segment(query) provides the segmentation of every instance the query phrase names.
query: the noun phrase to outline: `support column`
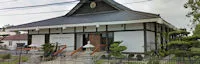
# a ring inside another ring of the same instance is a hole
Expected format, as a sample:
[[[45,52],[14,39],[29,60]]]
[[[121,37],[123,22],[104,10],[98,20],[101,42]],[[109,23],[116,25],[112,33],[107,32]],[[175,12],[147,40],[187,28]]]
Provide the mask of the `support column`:
[[[158,50],[157,43],[158,43],[157,40],[157,23],[155,21],[154,25],[155,33],[155,50],[157,51]]]
[[[27,40],[29,46],[30,45],[32,44],[32,35],[29,34],[30,33],[28,29],[28,42]]]
[[[166,25],[165,28],[167,35],[168,37],[169,29]],[[169,37],[165,39],[165,43],[167,44],[169,40]],[[167,45],[165,50],[169,50],[168,49]]]
[[[109,47],[110,49],[110,43],[108,41],[108,25],[106,25],[106,40],[107,48],[107,52],[111,51],[110,50]]]
[[[147,34],[146,23],[143,23],[144,31],[144,52],[147,52]]]
[[[74,50],[78,49],[77,48],[77,38],[76,27],[74,27]]]
[[[161,46],[162,44],[161,49],[164,49],[163,45],[164,47],[163,42],[163,26],[164,25],[160,24],[161,30],[160,28],[161,32],[160,30],[160,34]]]
[[[48,43],[50,43],[50,34],[45,34],[45,44]]]

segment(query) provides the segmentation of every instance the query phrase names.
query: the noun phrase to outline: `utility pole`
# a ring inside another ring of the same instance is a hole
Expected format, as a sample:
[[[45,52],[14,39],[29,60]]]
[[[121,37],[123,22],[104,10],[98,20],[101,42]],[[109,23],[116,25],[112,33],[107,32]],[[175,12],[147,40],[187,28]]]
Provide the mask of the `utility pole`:
[[[19,56],[19,60],[18,64],[21,64],[21,58],[22,50],[25,44],[26,43],[17,43],[17,47],[19,47],[20,51]]]

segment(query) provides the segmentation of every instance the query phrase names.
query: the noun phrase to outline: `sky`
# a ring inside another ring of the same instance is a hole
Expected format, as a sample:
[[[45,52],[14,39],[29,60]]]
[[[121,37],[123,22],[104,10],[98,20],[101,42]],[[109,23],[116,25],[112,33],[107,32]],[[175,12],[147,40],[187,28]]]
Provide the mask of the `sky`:
[[[63,2],[75,1],[73,0],[0,0],[0,27],[1,27],[7,24],[14,25],[18,25],[33,22],[47,19],[65,15],[68,11],[72,9],[78,2],[69,3],[54,5],[38,7],[25,8],[11,9],[5,9],[3,8],[17,7],[30,6],[46,4]],[[174,25],[179,28],[187,28],[189,31],[190,29],[190,18],[187,18],[185,15],[190,11],[182,6],[186,3],[187,0],[114,0],[116,1],[123,5],[128,7],[134,10],[140,11],[153,13],[158,14],[165,20],[173,25]],[[39,13],[41,12],[46,12],[44,13]],[[52,12],[53,11],[55,12]]]

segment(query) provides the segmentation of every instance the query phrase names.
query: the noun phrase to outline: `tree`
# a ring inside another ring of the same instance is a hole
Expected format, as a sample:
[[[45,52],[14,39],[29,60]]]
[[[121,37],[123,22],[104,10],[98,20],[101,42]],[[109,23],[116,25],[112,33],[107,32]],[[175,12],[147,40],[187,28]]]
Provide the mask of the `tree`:
[[[111,52],[110,55],[115,57],[118,58],[124,58],[126,56],[122,55],[122,51],[126,50],[128,48],[125,46],[121,46],[119,45],[123,42],[119,41],[116,41],[118,42],[114,42],[113,45],[112,43],[110,48]]]
[[[2,27],[2,31],[4,31],[8,28],[15,26],[13,25],[7,24]]]
[[[193,35],[195,35],[200,36],[200,24],[197,24],[194,31],[193,30]]]
[[[181,56],[183,59],[184,61],[184,58],[188,57],[190,64],[191,64],[195,63],[191,61],[192,57],[191,59],[192,56],[194,58],[198,56],[199,58],[200,54],[200,49],[199,51],[200,47],[200,41],[197,39],[200,39],[200,37],[198,33],[200,32],[198,28],[199,28],[199,26],[198,24],[194,31],[195,34],[191,35],[193,36],[187,36],[187,34],[190,34],[186,32],[186,29],[185,31],[181,31],[179,30],[170,32],[169,35],[170,40],[167,44],[169,50],[167,51],[171,54],[174,54],[180,61]]]
[[[191,11],[185,16],[190,17],[194,18],[193,19],[193,23],[199,23],[200,21],[200,11],[199,13],[200,7],[200,0],[188,0],[186,4],[184,6],[185,8],[189,8]]]

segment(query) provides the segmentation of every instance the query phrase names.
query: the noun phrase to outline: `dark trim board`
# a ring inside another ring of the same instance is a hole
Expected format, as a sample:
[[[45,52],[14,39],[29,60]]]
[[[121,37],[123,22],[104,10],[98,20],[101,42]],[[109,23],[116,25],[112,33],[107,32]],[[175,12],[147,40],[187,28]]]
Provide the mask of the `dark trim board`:
[[[157,23],[154,23],[155,35],[155,50],[157,51],[158,50],[157,43]]]
[[[50,34],[45,34],[45,43],[50,43]]]
[[[76,27],[74,27],[74,34],[75,32],[74,39],[74,50],[78,49],[76,48],[77,46],[77,38]]]
[[[160,24],[161,29],[160,36],[161,46],[162,44],[161,49],[164,49],[163,44],[163,26],[164,25]]]
[[[146,23],[143,23],[144,31],[144,51],[147,52],[147,36],[146,27]]]
[[[110,43],[108,41],[108,25],[106,25],[106,44],[108,44],[107,51],[109,54],[110,50]]]
[[[28,35],[28,45],[31,45],[32,43],[32,35]]]

